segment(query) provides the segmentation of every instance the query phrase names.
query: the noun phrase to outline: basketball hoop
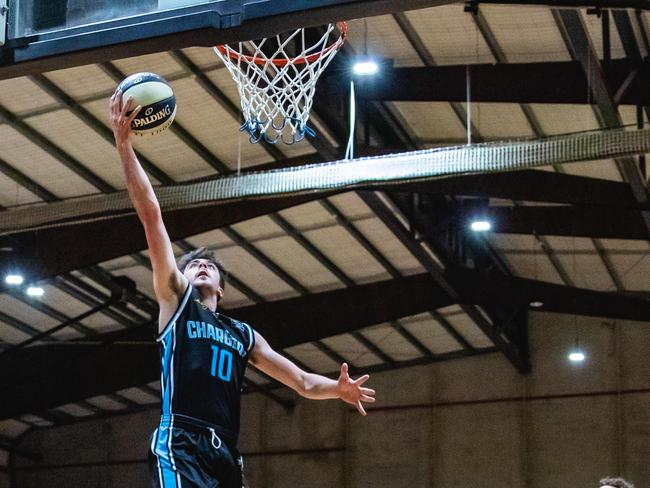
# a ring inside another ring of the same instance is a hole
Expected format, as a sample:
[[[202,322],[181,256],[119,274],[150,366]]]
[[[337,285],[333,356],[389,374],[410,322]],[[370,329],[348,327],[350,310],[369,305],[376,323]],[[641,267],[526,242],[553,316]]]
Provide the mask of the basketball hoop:
[[[318,78],[346,40],[347,24],[343,22],[328,25],[325,32],[318,41],[311,43],[306,39],[305,29],[301,28],[291,32],[255,41],[239,42],[237,46],[221,45],[214,48],[216,54],[224,63],[238,87],[245,122],[240,129],[247,131],[251,142],[256,143],[263,139],[270,143],[282,142],[292,144],[303,139],[305,135],[315,136],[314,132],[307,124]]]

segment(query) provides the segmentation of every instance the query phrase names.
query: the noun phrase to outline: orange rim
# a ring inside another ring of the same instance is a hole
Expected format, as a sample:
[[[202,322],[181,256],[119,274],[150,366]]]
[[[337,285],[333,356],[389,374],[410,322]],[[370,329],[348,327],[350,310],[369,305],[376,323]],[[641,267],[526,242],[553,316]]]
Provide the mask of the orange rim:
[[[215,46],[222,54],[236,61],[240,59],[248,63],[254,63],[258,65],[264,65],[269,61],[276,66],[284,66],[288,64],[302,64],[311,63],[334,50],[338,50],[345,42],[347,35],[347,24],[344,20],[336,23],[340,33],[339,38],[333,43],[321,51],[305,56],[299,56],[294,58],[271,60],[267,58],[246,55],[233,50],[225,45]]]

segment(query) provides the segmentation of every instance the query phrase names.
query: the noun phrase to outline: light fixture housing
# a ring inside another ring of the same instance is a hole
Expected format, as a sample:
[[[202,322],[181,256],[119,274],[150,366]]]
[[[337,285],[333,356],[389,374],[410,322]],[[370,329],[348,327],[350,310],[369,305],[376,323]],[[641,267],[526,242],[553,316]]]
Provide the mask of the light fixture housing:
[[[28,295],[34,297],[39,297],[44,295],[44,291],[42,287],[31,286],[27,288],[26,293]]]
[[[470,229],[476,232],[485,232],[490,231],[492,226],[490,222],[486,220],[476,220],[470,223]]]
[[[23,283],[24,279],[21,275],[15,274],[7,274],[5,278],[5,283],[6,283],[10,285],[20,285]]]

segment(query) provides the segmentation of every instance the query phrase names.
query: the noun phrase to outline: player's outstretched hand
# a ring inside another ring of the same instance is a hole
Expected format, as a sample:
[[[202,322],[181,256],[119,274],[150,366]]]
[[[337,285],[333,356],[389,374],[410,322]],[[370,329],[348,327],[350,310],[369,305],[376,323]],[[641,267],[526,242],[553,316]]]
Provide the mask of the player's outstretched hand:
[[[114,134],[117,144],[128,139],[131,132],[131,123],[141,110],[141,106],[134,107],[134,103],[131,96],[124,102],[122,92],[118,91],[111,96],[109,107],[109,114],[110,124]]]
[[[348,365],[344,362],[341,367],[337,388],[340,399],[347,403],[354,405],[362,415],[367,415],[363,407],[362,402],[367,403],[375,403],[375,391],[372,389],[361,387],[369,379],[369,375],[364,375],[355,380],[350,377],[348,371]]]

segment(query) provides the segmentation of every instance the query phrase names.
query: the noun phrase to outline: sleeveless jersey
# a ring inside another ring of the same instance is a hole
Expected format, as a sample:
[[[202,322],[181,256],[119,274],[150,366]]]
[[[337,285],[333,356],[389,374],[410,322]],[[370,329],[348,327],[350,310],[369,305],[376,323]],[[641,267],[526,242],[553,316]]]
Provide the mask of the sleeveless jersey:
[[[236,444],[239,431],[240,413],[240,396],[249,355],[254,345],[254,331],[249,325],[210,310],[201,303],[199,292],[189,284],[175,313],[168,324],[156,340],[160,343],[161,363],[162,423],[173,424],[175,418],[179,421],[189,421],[212,428]]]

